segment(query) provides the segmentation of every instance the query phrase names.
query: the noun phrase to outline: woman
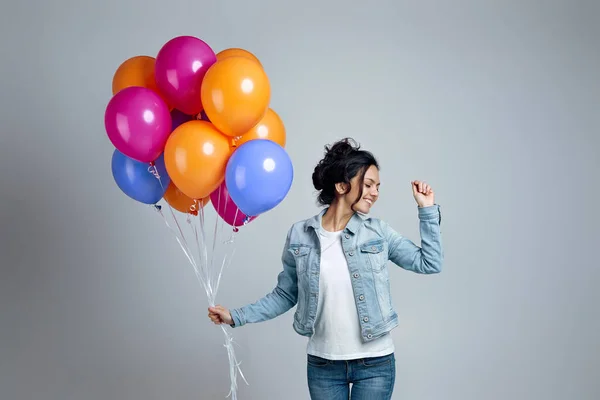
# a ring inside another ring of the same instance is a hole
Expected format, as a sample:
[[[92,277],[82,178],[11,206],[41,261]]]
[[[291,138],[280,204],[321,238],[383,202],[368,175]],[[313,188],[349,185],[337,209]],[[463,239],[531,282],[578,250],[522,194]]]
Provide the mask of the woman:
[[[312,177],[314,186],[319,192],[318,201],[325,209],[310,219],[295,223],[288,232],[282,256],[283,268],[273,291],[254,303],[231,311],[221,306],[209,307],[209,318],[216,324],[229,324],[234,327],[265,321],[281,315],[296,305],[293,326],[297,333],[308,337],[307,356],[307,369],[309,390],[312,400],[351,399],[391,399],[395,381],[394,344],[389,332],[398,325],[398,318],[392,303],[387,265],[388,260],[407,270],[423,274],[437,273],[441,271],[443,255],[440,233],[440,209],[434,202],[434,192],[428,184],[420,181],[411,182],[412,192],[418,206],[422,248],[403,237],[384,222],[368,215],[379,196],[379,168],[377,160],[371,153],[360,149],[351,139],[345,139],[326,147],[325,157],[316,165]]]

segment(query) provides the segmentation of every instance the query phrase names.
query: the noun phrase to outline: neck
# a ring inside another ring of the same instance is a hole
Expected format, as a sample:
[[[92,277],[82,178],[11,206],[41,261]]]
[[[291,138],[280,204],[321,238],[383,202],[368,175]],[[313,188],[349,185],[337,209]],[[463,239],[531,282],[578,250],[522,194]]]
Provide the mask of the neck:
[[[349,206],[342,204],[341,205],[336,199],[330,206],[322,218],[322,227],[326,230],[332,232],[343,230],[354,214],[354,212]]]

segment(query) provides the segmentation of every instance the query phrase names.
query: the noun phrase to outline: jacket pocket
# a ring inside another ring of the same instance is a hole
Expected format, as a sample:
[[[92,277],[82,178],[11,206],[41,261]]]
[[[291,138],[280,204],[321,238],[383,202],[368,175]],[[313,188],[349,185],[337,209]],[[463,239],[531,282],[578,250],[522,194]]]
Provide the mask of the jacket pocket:
[[[361,254],[367,258],[370,266],[373,271],[378,273],[384,271],[388,260],[387,254],[387,243],[382,239],[376,239],[364,243],[359,247]]]
[[[297,274],[299,275],[305,273],[308,268],[308,260],[311,248],[305,245],[291,245],[288,250],[293,256],[295,261]]]

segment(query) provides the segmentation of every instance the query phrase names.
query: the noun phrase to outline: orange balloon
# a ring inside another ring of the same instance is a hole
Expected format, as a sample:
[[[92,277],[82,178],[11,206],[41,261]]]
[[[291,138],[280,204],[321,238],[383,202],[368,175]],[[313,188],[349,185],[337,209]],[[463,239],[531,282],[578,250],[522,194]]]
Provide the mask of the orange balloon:
[[[207,197],[200,199],[197,201],[187,196],[182,192],[171,182],[170,183],[164,195],[165,201],[173,208],[183,213],[189,213],[195,215],[197,215],[199,207],[203,207],[210,201],[210,197]]]
[[[158,87],[155,80],[155,58],[148,56],[135,56],[124,61],[118,68],[113,76],[112,85],[112,91],[113,95],[125,88],[135,86],[144,87],[152,90],[156,93],[163,99],[170,109],[174,108],[165,100]]]
[[[248,132],[244,134],[235,141],[237,147],[248,141],[256,139],[267,139],[275,142],[284,147],[286,143],[286,131],[283,122],[277,113],[273,109],[269,108],[261,121]]]
[[[240,57],[244,57],[252,60],[258,63],[262,69],[262,65],[259,59],[252,53],[244,49],[238,48],[228,48],[216,54],[217,62],[226,58],[239,56]]]
[[[270,100],[271,92],[269,79],[260,65],[246,57],[232,56],[218,61],[210,67],[204,78],[201,89],[201,99],[206,115],[218,130],[231,137],[239,136],[247,132],[258,123],[266,113]]]
[[[209,196],[212,191],[216,190],[224,179],[226,166],[232,151],[231,139],[220,133],[211,123],[200,120],[192,120],[179,126],[172,132],[167,141],[164,152],[165,166],[173,184],[183,193],[191,199],[201,199]]]
[[[139,86],[154,90],[158,93],[158,89],[155,81],[154,74],[155,58],[148,56],[135,56],[124,61],[118,68],[113,76],[112,87],[113,95],[125,88],[133,86]]]

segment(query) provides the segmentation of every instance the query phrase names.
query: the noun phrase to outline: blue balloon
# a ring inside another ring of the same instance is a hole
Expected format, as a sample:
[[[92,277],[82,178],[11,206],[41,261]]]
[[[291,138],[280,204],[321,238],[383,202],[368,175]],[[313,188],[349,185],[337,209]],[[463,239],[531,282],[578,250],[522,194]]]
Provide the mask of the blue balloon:
[[[242,212],[248,216],[256,216],[270,210],[276,206],[285,198],[291,187],[293,179],[293,165],[286,151],[278,144],[268,139],[254,139],[243,144],[233,152],[227,164],[225,177],[227,189],[232,200]]]
[[[141,162],[128,157],[123,154],[119,150],[115,149],[112,158],[112,171],[113,177],[117,185],[126,195],[135,200],[145,204],[156,204],[163,196],[170,182],[170,178],[167,173],[163,154],[154,162],[160,178],[160,182],[153,173],[149,163]]]

